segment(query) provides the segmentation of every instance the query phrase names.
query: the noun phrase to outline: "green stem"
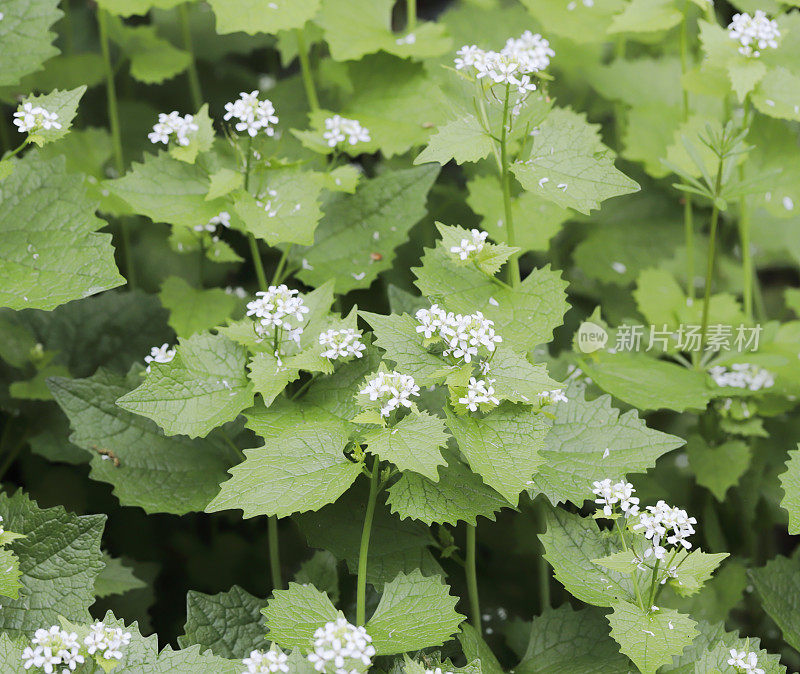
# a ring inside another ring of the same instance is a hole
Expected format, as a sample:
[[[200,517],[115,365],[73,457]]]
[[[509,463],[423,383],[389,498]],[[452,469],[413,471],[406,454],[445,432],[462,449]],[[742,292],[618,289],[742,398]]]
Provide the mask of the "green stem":
[[[719,215],[719,195],[721,186],[723,166],[724,159],[720,158],[715,183],[714,196],[709,236],[709,245],[705,283],[701,333],[700,354],[702,354],[704,348],[708,324],[708,318],[713,276],[717,228]]]
[[[482,627],[478,589],[477,585],[476,562],[476,539],[477,527],[467,524],[466,537],[466,565],[465,570],[470,604],[471,620],[474,628],[480,635],[482,632]]]
[[[187,71],[193,104],[195,111],[199,110],[203,103],[202,91],[197,69],[190,24],[189,22],[188,3],[178,6],[178,11],[184,49],[190,56],[189,66]]]
[[[694,249],[694,237],[692,199],[690,193],[684,193],[684,222],[686,253],[687,293],[688,298],[693,302],[695,298],[695,289],[694,280],[695,272]],[[682,77],[687,73],[689,57],[688,38],[688,17],[690,2],[685,0],[683,10],[683,17],[680,30],[680,49],[681,69]],[[684,123],[688,120],[690,108],[689,103],[689,91],[682,85],[682,115]]]
[[[319,104],[310,63],[304,28],[299,28],[295,30],[298,48],[298,54],[300,62],[302,78],[308,103],[313,113],[319,110]]]
[[[513,247],[515,243],[515,235],[513,221],[510,187],[510,175],[507,142],[507,134],[510,88],[507,83],[504,101],[500,147],[501,172],[500,177],[504,208],[506,239],[506,243]],[[520,282],[520,271],[517,251],[508,258],[508,278],[510,285],[517,286]]]
[[[416,26],[417,18],[417,11],[416,0],[407,0],[406,4],[407,8],[407,24],[406,28],[407,32],[413,31]]]
[[[543,612],[550,607],[551,603],[549,565],[544,556],[544,546],[539,542],[538,573],[538,584],[540,604],[540,610]],[[536,506],[537,527],[540,534],[544,534],[546,530],[546,506],[541,500]]]
[[[121,136],[119,114],[113,69],[111,60],[107,24],[107,11],[98,7],[97,18],[101,48],[104,64],[107,93],[107,106],[112,138],[112,147],[114,163],[118,178],[124,174],[124,157]],[[135,270],[133,264],[129,228],[125,219],[121,218],[119,222],[122,241],[122,256],[125,261],[126,275],[129,285],[134,289],[136,285]]]
[[[281,257],[273,275],[272,284],[275,285],[283,280],[283,274],[290,253],[293,247],[293,244],[288,244],[282,253]]]
[[[253,262],[260,288],[264,291],[268,289],[268,284],[266,276],[255,236],[251,232],[248,235],[248,241]]]
[[[379,460],[375,456],[372,466],[370,480],[370,488],[360,544],[357,581],[357,596],[356,605],[357,625],[363,626],[366,622],[366,579],[368,556],[371,531],[379,485],[378,481],[379,475]]]
[[[268,534],[269,554],[271,578],[273,590],[282,589],[283,587],[280,562],[280,552],[278,532],[278,518],[275,516],[269,516],[268,521]]]
[[[746,196],[742,196],[739,201],[739,223],[740,243],[742,250],[743,296],[744,311],[748,321],[753,321],[753,289],[755,273],[753,265],[750,241],[750,212]],[[749,129],[750,121],[749,95],[744,102],[744,127]],[[738,166],[739,179],[744,181],[744,162]]]
[[[29,142],[29,137],[26,137],[24,141],[17,147],[15,149],[4,156],[3,157],[4,160],[9,159],[19,153]]]

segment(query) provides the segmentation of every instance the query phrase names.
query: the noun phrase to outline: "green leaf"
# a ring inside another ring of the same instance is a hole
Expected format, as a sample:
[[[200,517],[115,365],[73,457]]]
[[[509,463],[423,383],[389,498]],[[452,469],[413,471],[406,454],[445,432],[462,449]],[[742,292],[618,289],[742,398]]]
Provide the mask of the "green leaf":
[[[770,68],[751,94],[752,103],[760,112],[771,117],[796,121],[800,121],[800,76],[784,67]]]
[[[20,580],[21,572],[18,558],[11,549],[5,548],[0,548],[0,596],[15,599],[19,599],[19,591],[24,588]]]
[[[543,461],[533,479],[535,492],[542,492],[554,505],[568,500],[579,506],[592,497],[592,483],[598,480],[627,476],[634,473],[642,473],[654,466],[658,457],[684,444],[681,438],[648,428],[634,409],[622,414],[611,406],[611,398],[605,395],[587,402],[584,391],[572,386],[566,393],[570,402],[561,402],[552,407],[553,419],[539,454]]]
[[[800,561],[778,555],[763,567],[749,571],[749,575],[762,601],[762,607],[778,626],[783,634],[784,640],[794,648],[800,651]]]
[[[789,452],[789,459],[786,464],[786,471],[781,474],[779,478],[784,495],[780,505],[789,513],[789,523],[788,530],[790,534],[795,535],[800,534],[800,445],[797,449]]]
[[[486,642],[473,626],[467,623],[463,623],[460,632],[457,636],[465,656],[468,662],[478,662],[482,674],[503,674],[504,670]]]
[[[671,663],[697,635],[696,622],[672,609],[662,609],[647,613],[637,606],[626,601],[619,600],[612,605],[614,612],[608,616],[612,636],[620,645],[620,650],[632,660],[643,674],[655,674],[659,667]]]
[[[391,428],[380,428],[371,430],[366,433],[363,440],[367,446],[367,450],[381,459],[393,463],[402,471],[413,471],[425,476],[434,481],[438,480],[437,466],[446,465],[439,450],[445,447],[449,436],[445,429],[444,423],[440,418],[423,411],[418,414],[411,414],[403,418]]]
[[[118,17],[109,17],[108,24],[109,38],[117,44],[121,50],[130,60],[130,70],[132,77],[146,84],[159,84],[178,75],[188,67],[192,60],[191,53],[176,48],[168,41],[158,36],[155,27],[147,25],[131,26],[124,23]]]
[[[563,207],[569,207],[586,214],[592,209],[600,208],[600,202],[612,197],[639,191],[639,185],[613,167],[613,153],[599,141],[598,126],[587,123],[584,116],[567,109],[554,108],[539,128],[539,133],[534,137],[529,157],[512,164],[513,173],[525,189],[533,191]]]
[[[113,595],[120,595],[132,590],[147,587],[147,583],[137,577],[132,568],[124,563],[120,558],[115,558],[104,552],[103,557],[105,566],[94,581],[94,593],[96,597],[101,598]]]
[[[241,31],[251,35],[258,33],[276,34],[278,31],[302,28],[306,22],[314,17],[320,5],[320,0],[273,0],[266,4],[260,0],[209,0],[216,17],[216,30],[219,35]]]
[[[444,27],[438,24],[420,23],[412,31],[410,40],[391,32],[391,19],[393,0],[324,0],[317,21],[323,28],[333,58],[339,61],[356,60],[365,55],[381,50],[401,57],[428,58],[442,55],[451,48],[451,40],[445,34]]]
[[[622,12],[614,17],[608,30],[608,34],[627,33],[646,33],[667,30],[681,22],[682,14],[674,5],[672,0],[631,0]]]
[[[207,513],[230,509],[241,509],[245,518],[266,514],[282,517],[298,512],[317,510],[326,504],[334,502],[354,481],[361,471],[361,465],[351,461],[342,453],[349,440],[349,424],[323,411],[312,408],[298,411],[303,420],[298,426],[294,414],[283,417],[262,447],[245,450],[245,461],[231,470],[231,478],[222,484],[220,493],[206,508]]]
[[[311,558],[302,563],[299,570],[295,575],[295,582],[302,584],[310,584],[327,593],[333,602],[337,603],[339,599],[339,583],[337,561],[334,555],[327,551],[316,551]]]
[[[77,112],[78,104],[87,88],[85,85],[71,90],[61,91],[56,89],[48,94],[26,97],[22,102],[28,102],[35,106],[41,107],[51,113],[55,113],[61,128],[41,129],[30,135],[30,139],[40,147],[60,139],[68,134],[73,120]]]
[[[396,314],[384,315],[366,312],[359,313],[373,328],[376,338],[375,344],[385,351],[385,359],[395,363],[398,371],[412,376],[419,385],[426,386],[441,382],[452,368],[438,356],[429,352],[423,342],[422,335],[416,331],[417,320],[407,314]]]
[[[264,635],[266,630],[261,610],[266,602],[250,594],[235,584],[229,591],[211,595],[192,590],[187,593],[185,633],[177,639],[183,649],[197,643],[203,650],[208,649],[216,655],[224,658],[241,659],[247,656],[254,649],[266,649],[268,644]]]
[[[58,8],[58,0],[5,0],[2,9],[4,17],[0,24],[0,62],[4,63],[0,76],[0,86],[16,85],[23,76],[41,69],[43,63],[49,58],[58,54],[58,49],[51,44],[56,36],[50,29],[63,14]]]
[[[482,271],[491,276],[495,276],[513,253],[518,252],[520,248],[507,246],[503,244],[496,244],[486,241],[479,252],[472,254],[468,260],[458,260],[462,265],[467,267],[475,265]],[[461,227],[447,226],[437,221],[436,225],[442,237],[440,244],[445,252],[451,252],[453,248],[459,246],[463,240],[471,238],[471,231]],[[456,260],[457,255],[451,253]]]
[[[741,103],[746,97],[764,76],[767,71],[766,67],[760,60],[747,58],[740,60],[738,59],[729,63],[727,69],[731,84]]]
[[[92,377],[85,379],[51,379],[49,384],[56,401],[69,418],[74,432],[69,439],[92,455],[90,478],[112,484],[115,495],[122,505],[139,506],[149,513],[164,512],[178,514],[202,510],[217,492],[231,462],[230,449],[213,439],[191,440],[183,436],[168,437],[149,419],[127,412],[115,404],[116,400],[132,387],[123,377],[101,369]],[[118,466],[105,454],[98,453],[100,449],[110,451],[120,461]]]
[[[378,655],[388,655],[443,645],[457,630],[464,617],[455,611],[457,598],[449,594],[449,588],[439,577],[425,577],[417,570],[408,575],[401,573],[393,580],[385,585],[381,599],[366,627]]]
[[[418,569],[425,575],[445,575],[427,547],[434,544],[429,528],[420,522],[401,521],[391,515],[379,496],[372,526],[367,571],[367,582],[379,588],[402,572],[408,574]],[[355,574],[358,568],[361,537],[366,508],[367,492],[365,481],[361,481],[334,503],[317,512],[301,514],[293,518],[306,538],[310,547],[328,550],[341,560],[345,560],[351,573]]]
[[[467,162],[476,162],[486,157],[493,150],[493,140],[483,129],[476,116],[468,116],[451,121],[440,127],[437,132],[428,140],[428,146],[414,159],[414,164],[422,164],[428,162],[436,162],[443,165],[454,159],[458,165]]]
[[[422,266],[411,269],[417,277],[416,285],[431,302],[436,302],[455,312],[468,313],[480,311],[488,318],[494,321],[496,331],[503,339],[503,345],[507,344],[520,353],[528,353],[537,345],[551,342],[554,328],[562,324],[564,315],[568,308],[565,292],[566,282],[561,279],[560,274],[546,267],[534,270],[515,288],[500,287],[478,270],[459,263],[440,243],[435,249],[426,251],[422,259]]]
[[[123,177],[106,182],[105,186],[115,195],[123,200],[138,214],[147,216],[154,221],[189,227],[206,224],[224,208],[224,201],[218,199],[207,201],[210,184],[208,175],[202,167],[177,160],[162,150],[158,155],[146,154],[143,163],[134,163],[131,170]]]
[[[30,637],[35,630],[45,625],[58,624],[60,616],[75,622],[90,622],[89,606],[94,602],[93,588],[96,577],[103,567],[100,541],[106,517],[102,515],[78,516],[68,512],[61,506],[42,510],[21,489],[11,497],[0,493],[0,512],[5,527],[24,536],[13,542],[10,548],[19,560],[20,580],[22,586],[16,599],[4,598],[0,610],[0,628],[9,635]]]
[[[539,452],[546,433],[547,426],[542,416],[525,406],[506,403],[480,418],[467,416],[461,417],[448,413],[447,424],[472,469],[481,476],[486,484],[496,490],[513,506],[518,503],[520,493],[528,486],[537,468],[542,462]]]
[[[236,171],[229,168],[221,168],[209,175],[209,188],[205,200],[213,200],[227,195],[234,191],[243,187],[244,177],[241,171]]]
[[[521,662],[514,670],[519,674],[629,674],[630,666],[626,657],[621,654],[615,642],[610,638],[608,625],[602,612],[594,608],[584,608],[575,611],[567,602],[555,609],[547,608],[541,615],[534,617],[531,626],[529,643]]]
[[[537,20],[542,23],[547,33],[561,36],[579,44],[604,42],[606,38],[606,32],[612,20],[613,15],[617,13],[625,7],[624,0],[597,0],[588,7],[579,1],[574,6],[558,0],[523,0],[523,3]]]
[[[561,385],[550,378],[544,365],[533,365],[523,356],[502,345],[496,349],[490,364],[491,369],[489,375],[494,381],[496,397],[513,402],[533,403],[539,394],[548,391],[561,388]]]
[[[518,196],[512,196],[512,214],[515,232],[515,243],[523,250],[548,250],[550,239],[560,230],[563,223],[570,217],[571,211],[561,207],[531,191],[522,191]],[[482,218],[482,226],[494,238],[505,238],[505,215],[502,194],[498,187],[497,177],[478,175],[468,181],[469,195],[466,200],[470,208]]]
[[[0,235],[4,241],[0,255],[0,304],[14,309],[35,308],[49,310],[71,300],[88,296],[123,284],[126,280],[118,273],[114,260],[110,234],[96,232],[107,224],[94,215],[95,204],[86,199],[82,176],[66,174],[64,158],[45,162],[33,151],[14,163],[14,172],[0,183],[0,202],[4,203],[0,217]]]
[[[253,388],[245,373],[246,350],[223,335],[200,333],[180,341],[174,359],[166,364],[151,364],[151,370],[141,385],[118,400],[117,404],[124,409],[154,420],[168,435],[185,434],[191,437],[205,437],[213,429],[233,419],[253,402]]]
[[[577,599],[596,606],[611,606],[617,598],[632,599],[634,594],[632,581],[627,575],[608,569],[602,569],[594,562],[617,551],[616,540],[609,531],[601,531],[594,520],[556,508],[547,513],[547,530],[538,536],[545,548],[544,556],[553,567],[555,577]]]
[[[309,649],[314,632],[328,622],[336,620],[339,614],[326,593],[320,591],[311,585],[301,585],[290,582],[287,590],[275,590],[272,597],[262,612],[266,618],[269,630],[269,638],[285,648],[300,649]]]
[[[751,462],[751,453],[748,444],[740,440],[731,440],[714,447],[708,445],[700,435],[692,435],[687,442],[687,452],[690,464],[698,483],[710,490],[718,501],[724,501],[726,492],[738,483],[749,467]]]
[[[286,385],[299,377],[299,370],[288,367],[278,362],[277,358],[270,352],[262,352],[255,355],[248,364],[248,377],[252,381],[255,392],[261,395],[266,406],[271,405],[275,398],[285,389]]]
[[[189,337],[224,323],[240,305],[239,299],[219,288],[203,289],[195,288],[178,276],[170,276],[162,284],[159,297],[163,306],[170,311],[169,324],[179,337]]]
[[[700,550],[694,550],[690,553],[681,550],[674,560],[678,567],[677,576],[669,581],[671,585],[680,596],[686,597],[691,596],[699,592],[705,583],[712,575],[722,561],[729,556],[728,553],[717,553],[713,554],[705,553]]]
[[[367,288],[381,272],[389,269],[392,263],[394,248],[406,241],[408,230],[425,215],[425,204],[428,191],[438,175],[438,167],[424,166],[410,169],[388,172],[374,179],[362,181],[354,196],[335,194],[327,203],[324,216],[317,228],[314,245],[299,251],[296,256],[304,260],[304,267],[297,275],[305,283],[315,287],[330,279],[335,279],[337,293],[345,293],[356,288]]]
[[[199,153],[207,151],[211,149],[214,139],[214,132],[211,118],[208,113],[208,104],[204,104],[200,109],[193,117],[193,122],[199,126],[198,130],[193,132],[189,138],[190,141],[188,145],[183,146],[176,143],[171,144],[169,148],[169,154],[176,159],[189,163],[194,163]],[[210,181],[214,176],[210,176]],[[210,198],[207,194],[206,199]],[[209,190],[213,189],[213,185]]]
[[[409,472],[403,473],[399,480],[389,488],[387,502],[393,511],[403,519],[408,518],[419,520],[429,525],[436,523],[456,525],[459,520],[475,526],[477,517],[482,516],[492,520],[496,519],[494,513],[505,507],[509,507],[509,502],[494,490],[484,484],[480,477],[472,471],[452,453],[446,452],[447,465],[438,469],[437,481],[433,481],[421,475]]]
[[[304,171],[294,168],[267,171],[255,179],[251,187],[257,198],[243,191],[235,199],[234,208],[245,224],[246,230],[274,246],[279,243],[292,243],[306,246],[314,243],[314,233],[322,215],[318,202],[322,187],[321,183],[314,173]]]
[[[659,360],[640,354],[622,352],[614,354],[603,352],[597,352],[594,362],[585,362],[583,369],[592,380],[605,391],[626,402],[642,410],[669,409],[680,412],[688,409],[703,410],[714,393],[706,386],[706,377],[702,372],[685,368],[675,363]]]

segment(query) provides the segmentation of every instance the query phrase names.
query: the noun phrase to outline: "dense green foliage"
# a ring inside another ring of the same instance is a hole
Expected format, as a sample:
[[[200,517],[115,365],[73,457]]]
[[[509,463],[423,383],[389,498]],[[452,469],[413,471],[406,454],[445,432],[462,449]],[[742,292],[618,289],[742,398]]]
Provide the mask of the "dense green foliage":
[[[419,0],[5,0],[0,6],[0,474],[0,668],[3,672],[248,673],[406,674],[783,673],[800,667],[800,4],[787,0]]]

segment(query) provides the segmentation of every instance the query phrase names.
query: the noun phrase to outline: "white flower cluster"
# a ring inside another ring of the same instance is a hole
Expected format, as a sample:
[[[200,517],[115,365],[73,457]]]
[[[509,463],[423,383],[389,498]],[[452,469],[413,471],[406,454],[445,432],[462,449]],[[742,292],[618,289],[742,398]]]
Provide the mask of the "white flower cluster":
[[[466,406],[469,411],[477,411],[481,404],[496,406],[499,405],[499,399],[494,396],[494,388],[492,385],[495,380],[491,379],[485,380],[472,377],[469,382],[466,394],[464,397],[459,398],[458,402]]]
[[[696,532],[693,525],[697,523],[695,517],[689,517],[685,510],[670,506],[660,499],[655,506],[647,506],[647,512],[639,513],[639,522],[632,526],[633,530],[642,529],[646,538],[652,541],[652,548],[645,551],[645,558],[652,555],[659,560],[663,560],[667,549],[660,544],[666,536],[666,542],[671,545],[681,546],[687,550],[693,546],[687,539]]]
[[[122,655],[121,647],[129,645],[131,639],[131,634],[118,627],[112,627],[106,626],[104,622],[96,621],[92,626],[89,635],[84,639],[84,643],[87,647],[89,655],[100,654],[104,659],[109,660],[113,659],[122,660]]]
[[[525,31],[519,39],[509,38],[501,51],[483,50],[474,45],[465,45],[458,52],[454,62],[456,69],[474,71],[478,79],[486,77],[495,83],[516,86],[521,94],[535,90],[536,86],[531,82],[530,74],[546,69],[555,53],[550,47],[549,42],[540,35]]]
[[[708,372],[719,387],[730,387],[747,389],[751,391],[758,391],[767,388],[771,388],[774,384],[774,376],[767,370],[756,365],[744,363],[731,364],[730,369],[723,366],[712,367]]]
[[[348,328],[339,330],[331,329],[325,331],[319,335],[319,344],[328,348],[322,352],[322,356],[330,359],[347,358],[353,356],[361,358],[366,347],[361,341],[362,333],[354,329]]]
[[[41,668],[47,674],[54,672],[54,666],[60,665],[64,666],[63,672],[74,671],[78,665],[85,661],[84,655],[80,652],[81,644],[76,633],[68,632],[57,626],[52,626],[49,630],[43,629],[37,629],[31,641],[31,645],[25,648],[22,654],[26,671],[32,667]]]
[[[593,484],[593,493],[598,497],[595,501],[596,504],[603,506],[603,511],[606,516],[610,516],[618,503],[622,511],[626,515],[635,516],[639,511],[639,498],[632,495],[635,491],[633,485],[623,480],[616,483],[607,478],[601,481],[595,481]]]
[[[247,316],[254,316],[256,331],[263,338],[269,334],[275,329],[287,331],[287,336],[298,343],[303,330],[304,325],[293,325],[292,320],[302,322],[304,314],[309,312],[297,290],[288,288],[284,283],[278,286],[269,286],[268,291],[260,291],[256,293],[256,299],[247,304]]]
[[[484,317],[481,311],[470,314],[457,314],[443,310],[435,303],[430,309],[420,309],[415,314],[417,321],[421,324],[416,327],[416,332],[424,334],[426,339],[431,339],[435,334],[448,345],[442,355],[454,357],[468,363],[479,354],[481,347],[490,353],[495,352],[496,344],[502,342],[502,338],[495,333],[493,321]]]
[[[275,135],[273,125],[278,123],[279,119],[275,114],[274,106],[270,100],[259,100],[258,96],[259,92],[255,90],[249,93],[241,92],[239,99],[225,104],[225,111],[224,120],[236,119],[235,129],[241,132],[245,131],[252,137],[256,136],[261,129],[269,136]]]
[[[747,674],[765,674],[765,670],[758,667],[758,658],[756,653],[752,652],[738,651],[735,649],[730,649],[730,657],[726,662],[740,672]]]
[[[556,390],[546,391],[538,394],[537,401],[540,405],[545,404],[553,404],[559,402],[568,402],[568,397],[564,394],[563,389],[554,389]]]
[[[376,652],[371,643],[372,639],[367,633],[364,627],[357,627],[349,623],[344,617],[340,616],[336,621],[329,622],[316,630],[313,636],[313,643],[314,651],[307,656],[308,661],[313,664],[315,670],[327,674],[357,674],[362,670],[368,669]]]
[[[329,147],[333,148],[340,143],[346,141],[351,145],[355,145],[360,142],[369,142],[371,139],[369,130],[361,125],[358,121],[342,117],[337,114],[324,120],[326,131],[322,134]]]
[[[213,217],[204,225],[195,225],[193,229],[196,231],[201,232],[205,231],[212,233],[216,231],[217,226],[221,225],[226,228],[230,228],[231,217],[229,212],[225,211],[221,211],[218,215]]]
[[[475,229],[471,229],[469,238],[462,238],[459,245],[450,247],[450,252],[459,256],[462,261],[473,257],[483,249],[488,233]]]
[[[68,674],[87,660],[83,650],[90,656],[97,654],[106,660],[116,659],[122,660],[121,648],[129,644],[131,639],[131,634],[119,628],[108,627],[101,621],[93,624],[88,635],[81,643],[76,633],[67,631],[57,626],[53,626],[48,629],[37,629],[31,641],[31,645],[26,647],[22,654],[25,669],[40,668],[47,674],[53,674],[56,666],[62,665],[61,674]]]
[[[153,127],[152,132],[148,134],[149,141],[155,144],[160,142],[166,145],[170,141],[170,136],[174,134],[178,144],[182,146],[189,145],[191,139],[189,134],[198,131],[199,127],[194,121],[193,115],[189,114],[182,117],[176,110],[168,114],[164,113],[160,113],[158,117],[158,121]]]
[[[371,401],[380,400],[381,404],[380,412],[381,416],[388,417],[392,411],[401,407],[411,408],[412,403],[411,396],[418,396],[420,389],[412,377],[395,371],[391,372],[379,371],[360,392],[361,395],[368,395]]]
[[[176,348],[170,348],[168,343],[164,343],[159,347],[152,347],[149,355],[144,358],[144,360],[147,365],[146,371],[150,373],[150,364],[154,362],[157,363],[168,363],[172,361],[176,354]]]
[[[5,533],[4,525],[0,524],[0,535],[1,535]],[[0,523],[2,523],[4,521],[2,516],[0,516]]]
[[[31,102],[26,102],[19,106],[13,116],[14,118],[13,122],[21,133],[27,133],[40,130],[61,129],[62,127],[58,121],[58,115],[39,106],[33,106]]]
[[[728,26],[728,34],[730,38],[738,41],[740,45],[738,50],[740,54],[749,57],[760,57],[760,50],[768,47],[777,49],[777,41],[781,34],[776,21],[769,19],[764,11],[758,9],[752,17],[747,13],[738,13],[733,16],[731,22]]]
[[[241,661],[248,669],[241,674],[264,674],[278,672],[290,672],[289,665],[287,664],[288,656],[278,649],[274,648],[268,651],[252,650],[249,656]]]

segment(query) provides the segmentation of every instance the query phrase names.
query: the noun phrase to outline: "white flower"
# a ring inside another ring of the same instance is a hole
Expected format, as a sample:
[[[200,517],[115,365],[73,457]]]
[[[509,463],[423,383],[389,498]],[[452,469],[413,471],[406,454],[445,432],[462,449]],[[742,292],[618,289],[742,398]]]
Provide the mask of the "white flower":
[[[494,396],[493,379],[485,380],[472,377],[469,382],[466,394],[464,397],[459,398],[458,402],[466,406],[469,411],[477,411],[480,404],[496,406],[499,405],[499,399]]]
[[[729,649],[730,657],[727,661],[727,664],[732,666],[739,672],[743,672],[747,674],[765,674],[765,670],[758,667],[758,658],[755,652],[738,651],[735,649]]]
[[[744,363],[731,364],[730,369],[723,366],[717,366],[710,368],[709,373],[716,384],[721,387],[728,387],[743,388],[752,391],[757,391],[774,386],[774,377],[771,372],[756,365]]]
[[[639,523],[633,526],[633,530],[644,529],[645,538],[652,540],[654,546],[660,545],[662,538],[666,536],[666,542],[671,545],[684,547],[686,550],[691,549],[692,545],[687,538],[695,533],[694,525],[698,521],[693,517],[689,517],[685,510],[670,506],[661,499],[655,506],[647,506],[647,512],[639,513]]]
[[[218,225],[221,225],[226,228],[230,228],[230,223],[231,217],[229,212],[225,211],[221,211],[218,215],[211,218],[207,224],[203,225],[195,225],[193,229],[199,232],[205,231],[210,232],[215,232]]]
[[[258,90],[249,93],[241,92],[240,98],[235,101],[226,103],[224,120],[236,119],[235,129],[240,132],[245,131],[252,137],[256,136],[261,129],[269,136],[275,135],[273,125],[278,123],[279,119],[275,114],[275,110],[271,101],[267,99],[262,101],[258,99]]]
[[[57,626],[53,626],[48,629],[37,629],[31,641],[31,646],[26,647],[22,654],[25,670],[35,667],[40,668],[47,674],[53,674],[55,665],[65,665],[61,672],[68,673],[84,662],[84,656],[80,653],[81,645],[76,633],[66,631]]]
[[[368,396],[370,401],[380,401],[380,416],[388,417],[392,411],[401,407],[411,408],[412,403],[411,396],[418,396],[420,388],[415,382],[413,377],[395,371],[391,372],[385,372],[381,371],[376,374],[359,393]]]
[[[158,121],[153,127],[153,131],[147,135],[152,143],[159,143],[168,144],[171,135],[174,134],[179,145],[184,146],[188,145],[191,140],[189,135],[200,128],[194,121],[193,115],[188,114],[182,117],[176,110],[168,114],[164,113],[159,114]]]
[[[20,105],[15,113],[13,122],[21,133],[28,133],[40,130],[61,129],[62,127],[58,121],[58,115],[39,106],[35,106],[30,102],[25,102]]]
[[[326,131],[322,134],[329,147],[333,148],[340,143],[346,141],[351,145],[355,145],[360,142],[369,142],[371,139],[369,131],[356,120],[345,118],[337,114],[324,120]]]
[[[453,672],[445,671],[443,671],[441,667],[437,667],[434,669],[427,669],[425,670],[425,674],[453,674]]]
[[[450,252],[459,256],[460,260],[466,260],[473,257],[483,249],[488,233],[475,229],[470,229],[470,238],[462,238],[459,245],[450,247]]]
[[[226,294],[232,295],[240,299],[244,299],[247,297],[247,293],[243,287],[239,286],[227,286],[224,290]]]
[[[157,363],[168,363],[172,361],[176,354],[176,348],[170,348],[168,343],[164,343],[159,347],[153,346],[150,351],[150,355],[146,356],[144,360],[147,365],[146,371],[150,373],[150,364],[154,362]]]
[[[118,627],[109,627],[100,621],[96,621],[91,627],[90,632],[84,640],[89,655],[100,654],[104,659],[109,660],[113,659],[122,660],[122,647],[128,645],[131,640],[131,634]]]
[[[293,325],[292,320],[302,323],[304,314],[309,312],[297,290],[288,288],[284,283],[278,286],[269,286],[268,291],[260,291],[256,293],[256,299],[247,304],[247,316],[254,316],[256,330],[262,338],[274,332],[276,328],[280,330],[286,330],[288,338],[298,342],[304,327],[303,325]]]
[[[509,38],[500,52],[483,50],[474,45],[466,45],[457,51],[454,63],[457,70],[472,70],[478,79],[488,77],[491,81],[520,87],[520,93],[526,93],[535,90],[535,86],[528,77],[521,86],[524,76],[546,69],[555,53],[550,46],[549,42],[540,35],[526,31],[518,38]]]
[[[243,674],[263,674],[277,672],[290,672],[288,663],[287,665],[288,656],[274,646],[267,653],[259,650],[253,650],[247,658],[243,659],[242,663],[248,668]]]
[[[618,502],[619,498],[615,493],[610,479],[607,478],[603,480],[594,482],[592,492],[598,497],[595,501],[596,504],[603,505],[603,511],[606,516],[610,516],[613,510],[613,506]]]
[[[333,359],[353,357],[361,358],[366,347],[360,340],[362,336],[362,332],[348,328],[340,330],[330,329],[324,332],[319,335],[319,344],[328,347],[321,355],[326,358]]]
[[[567,402],[569,401],[566,395],[564,394],[563,389],[554,389],[556,390],[546,391],[537,395],[537,402],[540,404],[553,404],[559,402]]]
[[[357,627],[349,623],[342,615],[335,621],[329,622],[315,631],[312,642],[314,651],[306,657],[317,672],[329,674],[356,674],[369,668],[376,651],[372,644],[372,639],[367,633],[364,627]]]
[[[489,353],[494,352],[498,343],[502,342],[502,338],[495,333],[493,321],[484,317],[481,311],[465,315],[445,312],[435,304],[429,309],[419,309],[415,315],[420,325],[416,328],[417,332],[421,332],[429,339],[436,335],[448,345],[442,354],[470,363],[474,357],[478,356],[481,349]]]
[[[752,17],[747,13],[738,13],[733,16],[731,22],[728,26],[728,33],[730,38],[738,41],[740,45],[738,50],[740,54],[749,57],[759,57],[761,49],[770,48],[777,48],[778,44],[777,40],[781,34],[776,21],[769,19],[764,11],[758,9]]]

